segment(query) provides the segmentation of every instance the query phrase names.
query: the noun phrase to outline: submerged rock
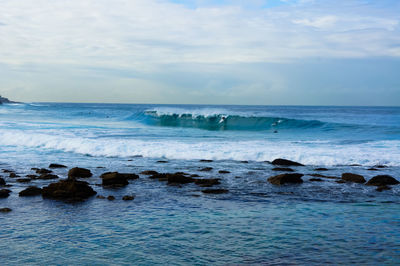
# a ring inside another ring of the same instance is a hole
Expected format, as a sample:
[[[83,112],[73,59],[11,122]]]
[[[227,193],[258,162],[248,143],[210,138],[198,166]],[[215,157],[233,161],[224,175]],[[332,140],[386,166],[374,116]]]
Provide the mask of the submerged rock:
[[[10,212],[13,210],[9,208],[0,208],[0,213],[5,213]]]
[[[42,194],[43,198],[50,198],[68,200],[83,200],[88,198],[97,194],[89,185],[87,182],[70,179],[62,180],[56,183],[53,183],[46,187],[42,188]]]
[[[151,170],[148,170],[140,172],[140,174],[147,175],[156,175],[159,173],[157,171]]]
[[[205,189],[207,190],[202,190],[202,193],[209,194],[224,194],[229,192],[229,190],[225,189]]]
[[[216,178],[212,179],[197,179],[195,180],[195,184],[200,186],[201,187],[210,187],[215,185],[219,185],[220,183],[220,179]]]
[[[371,186],[379,186],[392,185],[396,185],[400,183],[400,182],[391,176],[387,175],[377,175],[370,179],[366,184],[366,185]]]
[[[100,177],[102,180],[102,185],[105,186],[121,187],[125,186],[129,184],[127,176],[125,174],[121,174],[117,172],[106,172],[108,173],[103,173]]]
[[[41,175],[42,174],[47,174],[52,173],[52,170],[44,169],[46,168],[40,168],[42,169],[38,169],[37,168],[36,173]]]
[[[327,171],[330,169],[324,168],[318,168],[314,169],[314,171]]]
[[[365,178],[361,175],[350,173],[343,173],[342,176],[342,180],[348,181],[349,182],[360,183],[364,183],[366,182]]]
[[[11,190],[5,189],[0,189],[0,198],[5,198],[9,197],[9,195],[11,192]]]
[[[232,172],[225,170],[221,170],[217,172],[221,174],[227,174]]]
[[[177,173],[173,174],[168,174],[167,178],[168,184],[184,184],[191,183],[195,182],[195,179],[191,178],[192,177],[187,176]]]
[[[33,175],[29,174],[25,176],[28,178],[32,179],[36,179],[39,177],[37,175]]]
[[[304,166],[303,164],[289,160],[285,159],[284,159],[279,158],[274,160],[273,159],[272,164],[275,165],[292,166]]]
[[[294,170],[290,168],[276,167],[271,170],[273,171],[279,171],[290,172],[294,172]]]
[[[19,196],[21,197],[30,196],[34,196],[41,195],[42,193],[42,189],[34,186],[31,186],[27,188],[26,189],[21,191],[20,193],[19,191]]]
[[[49,168],[67,168],[67,166],[59,164],[53,163],[49,165]]]
[[[169,162],[164,160],[161,160],[157,161],[157,163],[167,163]]]
[[[203,159],[199,160],[199,162],[213,162],[213,160],[206,159]]]
[[[58,179],[59,177],[57,175],[51,174],[43,174],[39,176],[34,179],[47,180]]]
[[[76,167],[71,169],[70,169],[68,173],[68,178],[88,178],[92,176],[92,174],[90,170],[88,169]]]
[[[207,171],[211,171],[214,169],[211,167],[206,167],[201,169],[198,171],[209,172]]]
[[[285,174],[282,174],[270,177],[268,180],[271,184],[277,185],[290,184],[298,184],[303,183],[303,180],[300,178],[304,175],[303,174],[295,173],[289,173]]]
[[[4,179],[0,177],[0,186],[2,186],[6,185],[6,183]]]
[[[389,190],[392,188],[390,187],[385,185],[383,186],[379,186],[376,190],[376,191],[381,192],[385,190]]]
[[[133,200],[134,198],[135,197],[130,195],[126,195],[122,197],[122,200],[127,201]]]
[[[31,182],[31,179],[29,178],[22,178],[15,180],[20,183],[27,183]]]

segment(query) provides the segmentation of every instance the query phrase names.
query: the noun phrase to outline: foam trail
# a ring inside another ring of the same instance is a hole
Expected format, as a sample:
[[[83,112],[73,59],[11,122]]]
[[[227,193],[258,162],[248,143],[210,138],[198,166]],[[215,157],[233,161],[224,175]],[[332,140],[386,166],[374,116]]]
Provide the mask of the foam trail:
[[[0,145],[9,146],[34,148],[39,150],[51,150],[68,152],[93,156],[120,157],[128,157],[138,155],[154,158],[183,159],[243,160],[258,161],[272,160],[279,157],[295,160],[305,164],[330,166],[337,165],[361,164],[367,166],[378,164],[385,164],[393,166],[400,166],[400,141],[396,140],[388,141],[378,141],[360,144],[344,145],[336,145],[328,141],[324,142],[318,141],[296,142],[284,141],[274,142],[265,140],[243,141],[205,141],[195,142],[172,140],[148,140],[109,138],[92,138],[58,134],[56,135],[27,132],[16,130],[3,130],[0,134]]]

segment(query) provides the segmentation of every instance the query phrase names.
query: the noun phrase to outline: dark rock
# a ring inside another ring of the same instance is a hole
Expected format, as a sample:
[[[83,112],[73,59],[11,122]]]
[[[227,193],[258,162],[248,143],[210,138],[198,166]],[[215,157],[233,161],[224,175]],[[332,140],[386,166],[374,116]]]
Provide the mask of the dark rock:
[[[134,198],[134,196],[126,195],[122,197],[122,200],[127,201],[133,200]]]
[[[0,186],[2,186],[6,185],[6,183],[4,179],[2,178],[0,178]]]
[[[178,174],[174,173],[176,174],[168,174],[168,184],[184,184],[191,183],[195,182],[195,179],[192,178],[184,175]]]
[[[25,176],[28,178],[32,179],[36,179],[39,177],[36,175],[32,175],[30,174]]]
[[[139,178],[139,175],[131,173],[121,173],[119,174],[123,176],[128,180],[134,180]]]
[[[314,182],[323,182],[323,180],[319,178],[312,178],[310,179],[309,180],[309,181]]]
[[[198,171],[203,171],[206,172],[211,171],[214,169],[211,167],[206,167],[201,169]]]
[[[2,169],[3,172],[6,173],[13,173],[14,171],[6,169]]]
[[[105,196],[99,195],[97,195],[96,198],[101,199],[105,199]]]
[[[9,175],[10,178],[15,178],[20,177],[20,176],[13,172],[12,171]]]
[[[275,165],[292,166],[304,166],[303,164],[289,160],[285,159],[278,158],[280,159],[276,159],[272,161],[272,164]]]
[[[29,196],[34,196],[41,195],[42,193],[42,189],[34,186],[31,186],[27,188],[26,189],[21,191],[20,193],[19,191],[19,195],[20,197]]]
[[[290,168],[286,168],[276,167],[271,170],[276,171],[281,171],[290,172],[294,172],[294,170]]]
[[[70,169],[68,173],[68,178],[88,178],[92,176],[92,174],[90,170],[88,169],[76,167],[71,169]]]
[[[387,168],[387,166],[383,165],[376,165],[372,167],[377,168],[383,169],[381,168]]]
[[[157,161],[157,163],[167,163],[169,162],[164,160],[161,160]]]
[[[0,213],[5,213],[10,212],[13,210],[9,208],[0,208]]]
[[[317,171],[327,171],[330,169],[324,168],[317,168],[313,170]]]
[[[387,175],[377,175],[369,180],[366,184],[366,185],[371,186],[379,186],[392,185],[396,185],[400,183],[400,182],[391,176]]]
[[[52,170],[47,170],[49,169],[41,168],[43,169],[38,169],[37,168],[36,173],[41,175],[42,174],[47,174],[52,173]]]
[[[201,159],[201,160],[198,161],[202,162],[213,162],[213,160]]]
[[[148,175],[155,175],[159,173],[157,171],[149,170],[145,170],[147,171],[143,171],[139,174]]]
[[[67,168],[67,166],[59,164],[53,163],[49,165],[49,168]]]
[[[110,201],[116,200],[115,199],[115,197],[111,195],[106,198]]]
[[[36,171],[40,169],[38,168],[31,168],[32,171]]]
[[[229,192],[229,190],[225,189],[205,189],[207,190],[202,190],[202,193],[209,194],[224,194]]]
[[[349,173],[343,173],[342,176],[342,180],[349,181],[347,182],[361,183],[365,183],[366,181],[363,176],[357,174]]]
[[[167,181],[168,179],[168,174],[166,173],[158,173],[154,174],[148,177],[151,179],[158,179],[160,181]]]
[[[277,185],[281,185],[289,183],[290,184],[303,183],[303,180],[300,178],[304,175],[303,174],[295,173],[288,173],[286,174],[282,174],[270,177],[268,180],[271,184]]]
[[[360,167],[362,165],[358,164],[352,164],[348,166],[355,167]]]
[[[239,161],[242,163],[246,163],[246,164],[250,162],[246,161]]]
[[[35,179],[45,180],[49,180],[56,179],[60,178],[56,175],[50,174],[43,174],[41,175]]]
[[[348,183],[344,180],[340,179],[341,180],[334,181],[339,184],[346,183]]]
[[[174,174],[181,175],[190,175],[188,173],[182,172],[177,172]]]
[[[102,185],[104,186],[121,187],[125,186],[129,184],[127,177],[123,174],[121,174],[117,172],[106,172],[108,173],[103,173],[100,177],[102,180]]]
[[[31,182],[31,179],[27,178],[22,178],[15,180],[20,183],[27,183]]]
[[[191,175],[190,176],[190,177],[194,178],[197,177],[201,177],[197,174],[193,174]]]
[[[369,168],[366,170],[371,171],[378,171],[378,169],[374,168]]]
[[[200,186],[201,187],[209,187],[220,184],[220,179],[216,178],[212,179],[197,179],[195,180],[195,184]]]
[[[5,189],[0,189],[0,198],[7,198],[11,192],[11,190]]]
[[[320,178],[319,177],[331,179],[338,179],[338,177],[332,176],[328,176],[320,174],[309,174],[309,176],[316,177]]]
[[[42,188],[42,196],[45,198],[50,198],[68,200],[83,200],[88,198],[97,194],[89,185],[87,182],[70,179],[62,180],[56,183],[53,183],[46,187]]]
[[[232,172],[225,170],[221,170],[217,172],[221,174],[227,174]]]
[[[383,186],[379,186],[376,190],[376,191],[381,192],[385,190],[389,190],[392,188],[390,187],[385,185]]]

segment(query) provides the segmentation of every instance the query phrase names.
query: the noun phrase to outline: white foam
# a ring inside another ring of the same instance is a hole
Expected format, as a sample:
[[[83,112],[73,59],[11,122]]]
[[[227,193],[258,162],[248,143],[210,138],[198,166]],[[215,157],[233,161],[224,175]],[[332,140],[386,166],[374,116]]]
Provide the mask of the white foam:
[[[100,138],[78,137],[71,134],[52,134],[34,133],[15,130],[0,130],[0,145],[33,148],[40,150],[53,150],[83,154],[88,154],[92,156],[121,157],[127,157],[137,155],[156,158],[164,157],[170,159],[202,159],[225,160],[248,160],[257,161],[272,160],[276,158],[285,158],[298,161],[304,164],[333,166],[338,165],[359,164],[368,166],[378,164],[384,164],[394,166],[400,166],[400,141],[379,141],[361,144],[345,145],[336,145],[324,142],[291,142],[287,141],[273,142],[265,140],[249,141],[201,141],[195,142],[172,140],[144,140],[134,139]]]

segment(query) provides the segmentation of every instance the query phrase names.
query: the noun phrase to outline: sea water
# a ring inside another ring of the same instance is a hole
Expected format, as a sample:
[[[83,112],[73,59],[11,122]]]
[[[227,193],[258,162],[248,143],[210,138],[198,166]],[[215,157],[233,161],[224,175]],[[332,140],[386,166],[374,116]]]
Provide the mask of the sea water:
[[[13,170],[22,177],[33,172],[32,167],[44,168],[53,163],[89,168],[95,175],[87,180],[100,195],[117,197],[115,201],[100,200],[94,197],[85,202],[69,203],[39,198],[20,198],[17,193],[29,185],[44,186],[54,181],[35,180],[28,184],[19,183],[5,173],[0,173],[12,187],[10,197],[0,200],[0,206],[14,209],[9,213],[0,213],[0,265],[51,264],[99,265],[108,264],[131,265],[167,264],[190,265],[262,264],[273,265],[312,264],[400,264],[400,186],[393,186],[391,190],[378,192],[372,187],[361,184],[337,184],[335,179],[325,179],[321,182],[309,182],[318,167],[329,168],[320,174],[339,177],[346,171],[363,175],[367,180],[378,174],[389,174],[400,181],[400,107],[325,107],[279,106],[144,105],[32,103],[0,105],[0,168]],[[110,171],[139,173],[145,170],[155,170],[159,172],[185,172],[199,175],[203,178],[222,178],[218,188],[229,189],[229,194],[209,195],[201,192],[202,188],[192,184],[176,187],[142,176],[122,189],[105,189],[100,186],[100,174]],[[307,165],[303,167],[294,167],[295,171],[304,174],[302,185],[273,186],[267,182],[267,177],[278,174],[268,162],[276,158],[286,158]],[[54,172],[61,178],[66,178],[68,169],[58,169]],[[135,195],[135,200],[126,202],[121,200],[123,195]],[[209,172],[200,171],[205,167],[213,167]],[[231,173],[223,174],[219,170],[226,170]],[[368,170],[375,165],[376,171]]]

